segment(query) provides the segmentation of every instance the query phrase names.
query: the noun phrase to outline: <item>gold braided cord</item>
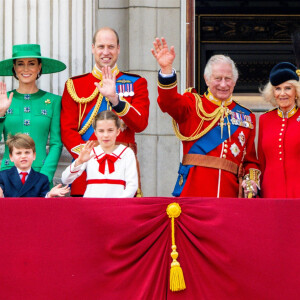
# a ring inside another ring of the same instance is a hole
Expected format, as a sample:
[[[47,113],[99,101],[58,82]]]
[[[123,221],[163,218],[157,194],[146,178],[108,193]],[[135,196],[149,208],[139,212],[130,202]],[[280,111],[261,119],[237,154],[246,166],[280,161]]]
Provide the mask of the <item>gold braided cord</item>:
[[[99,96],[97,100],[97,102],[93,111],[89,119],[82,129],[79,132],[80,135],[83,135],[88,129],[91,125],[93,120],[97,114],[101,105],[103,99],[103,95],[101,94],[99,94]]]
[[[198,116],[201,120],[197,128],[191,136],[187,137],[181,134],[179,130],[178,125],[174,119],[172,121],[173,129],[175,133],[176,136],[182,141],[193,141],[198,139],[204,135],[209,131],[212,129],[212,128],[219,120],[223,115],[226,109],[222,106],[218,107],[216,110],[211,113],[208,113],[204,110],[200,96],[194,92],[193,96],[194,95],[196,99],[196,111]],[[205,129],[201,131],[204,121],[212,121]]]
[[[86,98],[82,97],[83,98],[78,97],[77,93],[76,93],[75,89],[72,78],[68,79],[66,84],[67,88],[68,91],[73,100],[78,103],[83,104],[87,103],[91,101],[98,95],[99,91],[97,87],[96,87],[94,91],[90,96]]]

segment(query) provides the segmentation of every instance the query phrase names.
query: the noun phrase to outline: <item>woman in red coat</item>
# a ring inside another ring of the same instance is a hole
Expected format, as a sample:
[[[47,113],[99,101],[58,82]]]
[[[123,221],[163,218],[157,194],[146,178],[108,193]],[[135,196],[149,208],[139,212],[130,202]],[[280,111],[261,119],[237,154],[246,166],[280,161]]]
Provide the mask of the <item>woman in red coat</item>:
[[[273,67],[270,74],[269,82],[262,91],[263,98],[277,108],[261,115],[259,121],[258,155],[262,172],[261,183],[261,192],[263,197],[274,198],[300,198],[300,161],[299,157],[300,151],[300,110],[298,109],[300,104],[300,85],[298,73],[299,71],[293,64],[286,62],[282,62]]]

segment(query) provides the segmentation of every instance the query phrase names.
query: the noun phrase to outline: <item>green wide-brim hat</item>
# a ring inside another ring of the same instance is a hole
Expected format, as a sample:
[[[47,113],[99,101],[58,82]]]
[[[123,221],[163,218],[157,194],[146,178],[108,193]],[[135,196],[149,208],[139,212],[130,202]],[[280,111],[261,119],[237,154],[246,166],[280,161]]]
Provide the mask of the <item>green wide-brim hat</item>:
[[[37,58],[41,59],[42,67],[42,74],[47,74],[54,73],[62,71],[66,69],[66,65],[62,62],[58,60],[41,56],[40,45],[36,44],[22,44],[18,45],[14,45],[12,50],[13,54],[12,53],[12,58],[4,60],[0,62],[0,76],[12,76],[14,75],[12,71],[13,67],[13,60],[17,59],[26,58]]]

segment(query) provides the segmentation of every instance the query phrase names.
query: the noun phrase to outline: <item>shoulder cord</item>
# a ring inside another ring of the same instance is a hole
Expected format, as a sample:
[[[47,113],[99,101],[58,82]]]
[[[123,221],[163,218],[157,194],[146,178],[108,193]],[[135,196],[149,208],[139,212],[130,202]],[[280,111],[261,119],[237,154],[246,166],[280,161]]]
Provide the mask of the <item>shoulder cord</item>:
[[[181,134],[179,130],[178,125],[174,119],[172,121],[175,134],[181,141],[193,141],[198,139],[207,133],[218,121],[221,117],[224,121],[223,116],[225,112],[225,108],[222,106],[218,107],[216,110],[211,113],[207,113],[204,109],[202,103],[201,97],[197,93],[193,93],[194,96],[196,100],[196,111],[198,116],[201,120],[198,126],[194,132],[191,136],[187,137]],[[202,132],[201,129],[204,121],[210,121],[213,120]]]
[[[72,78],[68,79],[66,84],[67,88],[67,90],[72,98],[75,102],[79,103],[79,113],[78,130],[79,130],[82,119],[86,109],[87,103],[91,101],[99,94],[96,104],[92,113],[89,119],[82,129],[79,132],[80,135],[83,135],[87,130],[90,126],[100,107],[103,99],[103,95],[99,93],[97,86],[91,95],[89,97],[85,98],[84,97],[80,98],[77,94],[74,86]],[[85,104],[83,112],[81,112],[81,104]]]

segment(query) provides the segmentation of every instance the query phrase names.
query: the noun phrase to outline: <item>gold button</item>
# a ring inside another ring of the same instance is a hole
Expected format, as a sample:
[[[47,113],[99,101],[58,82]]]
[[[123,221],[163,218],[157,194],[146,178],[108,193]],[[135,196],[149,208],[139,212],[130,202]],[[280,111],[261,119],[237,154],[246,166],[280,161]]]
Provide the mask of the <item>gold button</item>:
[[[226,155],[224,153],[222,157],[225,158],[226,158]]]
[[[227,143],[227,140],[225,140],[224,143]]]
[[[281,135],[282,135],[282,133],[278,134]]]
[[[279,145],[279,148],[283,147],[281,146],[283,145]]]
[[[285,120],[283,117],[282,121],[284,122]]]
[[[228,150],[226,149],[224,149],[224,153],[227,153]]]
[[[284,131],[284,129],[281,129],[281,131]]]
[[[279,154],[282,154],[282,152],[279,152]]]
[[[280,141],[282,141],[281,137],[279,140]]]
[[[225,148],[228,148],[228,144],[225,144]]]
[[[282,127],[286,126],[284,125],[286,124],[282,124]]]
[[[279,160],[282,160],[282,158],[279,158]]]

